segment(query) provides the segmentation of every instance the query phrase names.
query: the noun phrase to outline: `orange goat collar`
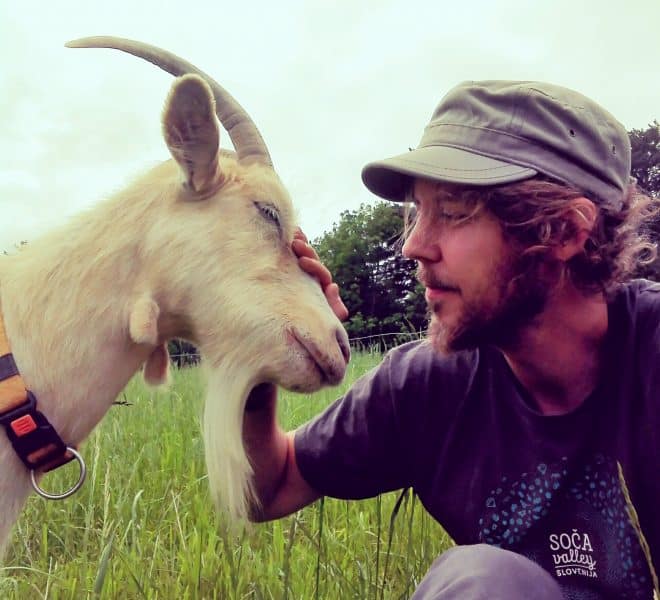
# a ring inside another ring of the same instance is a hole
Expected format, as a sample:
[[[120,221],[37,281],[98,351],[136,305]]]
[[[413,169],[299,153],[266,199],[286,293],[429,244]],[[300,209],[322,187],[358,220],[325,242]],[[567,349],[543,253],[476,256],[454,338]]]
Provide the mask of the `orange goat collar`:
[[[71,461],[74,457],[45,416],[36,409],[36,398],[26,387],[15,363],[6,334],[3,321],[0,314],[0,425],[4,426],[8,436],[17,454],[26,467],[32,470],[49,471]]]

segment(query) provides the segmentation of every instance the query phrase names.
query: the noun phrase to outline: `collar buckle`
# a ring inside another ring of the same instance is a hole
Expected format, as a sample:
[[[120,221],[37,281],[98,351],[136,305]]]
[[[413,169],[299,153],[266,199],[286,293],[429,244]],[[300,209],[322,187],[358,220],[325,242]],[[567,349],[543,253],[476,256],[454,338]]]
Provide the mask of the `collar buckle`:
[[[66,452],[67,448],[55,430],[43,414],[36,410],[36,398],[28,389],[26,402],[11,410],[0,415],[0,425],[4,426],[11,443],[20,459],[27,468],[34,470],[42,467],[45,472],[73,460],[73,456]]]
[[[23,403],[7,411],[0,413],[0,424],[6,427],[10,425],[10,423],[36,410],[36,399],[32,393],[28,390],[26,390],[26,401]]]

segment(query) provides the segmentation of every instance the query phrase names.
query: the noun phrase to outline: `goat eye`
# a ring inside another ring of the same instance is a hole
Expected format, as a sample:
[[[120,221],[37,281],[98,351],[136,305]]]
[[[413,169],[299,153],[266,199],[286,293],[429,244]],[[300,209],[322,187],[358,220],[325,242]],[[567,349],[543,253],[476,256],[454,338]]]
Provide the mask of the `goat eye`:
[[[280,224],[280,217],[279,212],[275,206],[268,203],[254,202],[255,205],[264,218],[270,221],[279,226]]]

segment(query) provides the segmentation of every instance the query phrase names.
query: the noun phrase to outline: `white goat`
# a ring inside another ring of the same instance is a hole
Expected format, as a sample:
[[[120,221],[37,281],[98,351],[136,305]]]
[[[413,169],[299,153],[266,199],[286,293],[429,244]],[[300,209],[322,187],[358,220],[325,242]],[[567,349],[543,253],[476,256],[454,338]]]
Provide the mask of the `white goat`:
[[[56,232],[28,244],[20,253],[0,258],[0,305],[15,362],[28,388],[37,398],[39,410],[48,418],[68,446],[77,446],[100,420],[133,374],[144,364],[146,381],[159,384],[167,377],[167,340],[175,337],[190,340],[199,348],[210,375],[204,417],[205,450],[211,490],[215,500],[235,517],[245,516],[250,496],[251,468],[243,447],[241,433],[244,404],[252,387],[266,380],[295,391],[312,391],[326,384],[337,384],[344,375],[349,352],[346,334],[329,307],[318,283],[300,269],[290,247],[296,225],[291,200],[273,169],[268,152],[253,122],[225,90],[191,65],[169,53],[136,42],[106,37],[82,39],[68,45],[75,47],[114,47],[148,60],[180,78],[174,81],[162,118],[164,138],[174,160],[165,161],[125,189]],[[0,552],[30,490],[29,472],[14,452],[4,432],[0,430]],[[221,151],[216,113],[231,138],[237,154]]]

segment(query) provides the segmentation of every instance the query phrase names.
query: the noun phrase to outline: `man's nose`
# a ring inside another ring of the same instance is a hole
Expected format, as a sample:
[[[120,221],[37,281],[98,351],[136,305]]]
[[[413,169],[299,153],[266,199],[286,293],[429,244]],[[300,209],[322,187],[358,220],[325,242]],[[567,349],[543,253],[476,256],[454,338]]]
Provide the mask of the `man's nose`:
[[[442,255],[439,242],[439,231],[434,227],[423,217],[418,216],[407,236],[402,249],[403,256],[410,259],[436,262],[442,259]]]

